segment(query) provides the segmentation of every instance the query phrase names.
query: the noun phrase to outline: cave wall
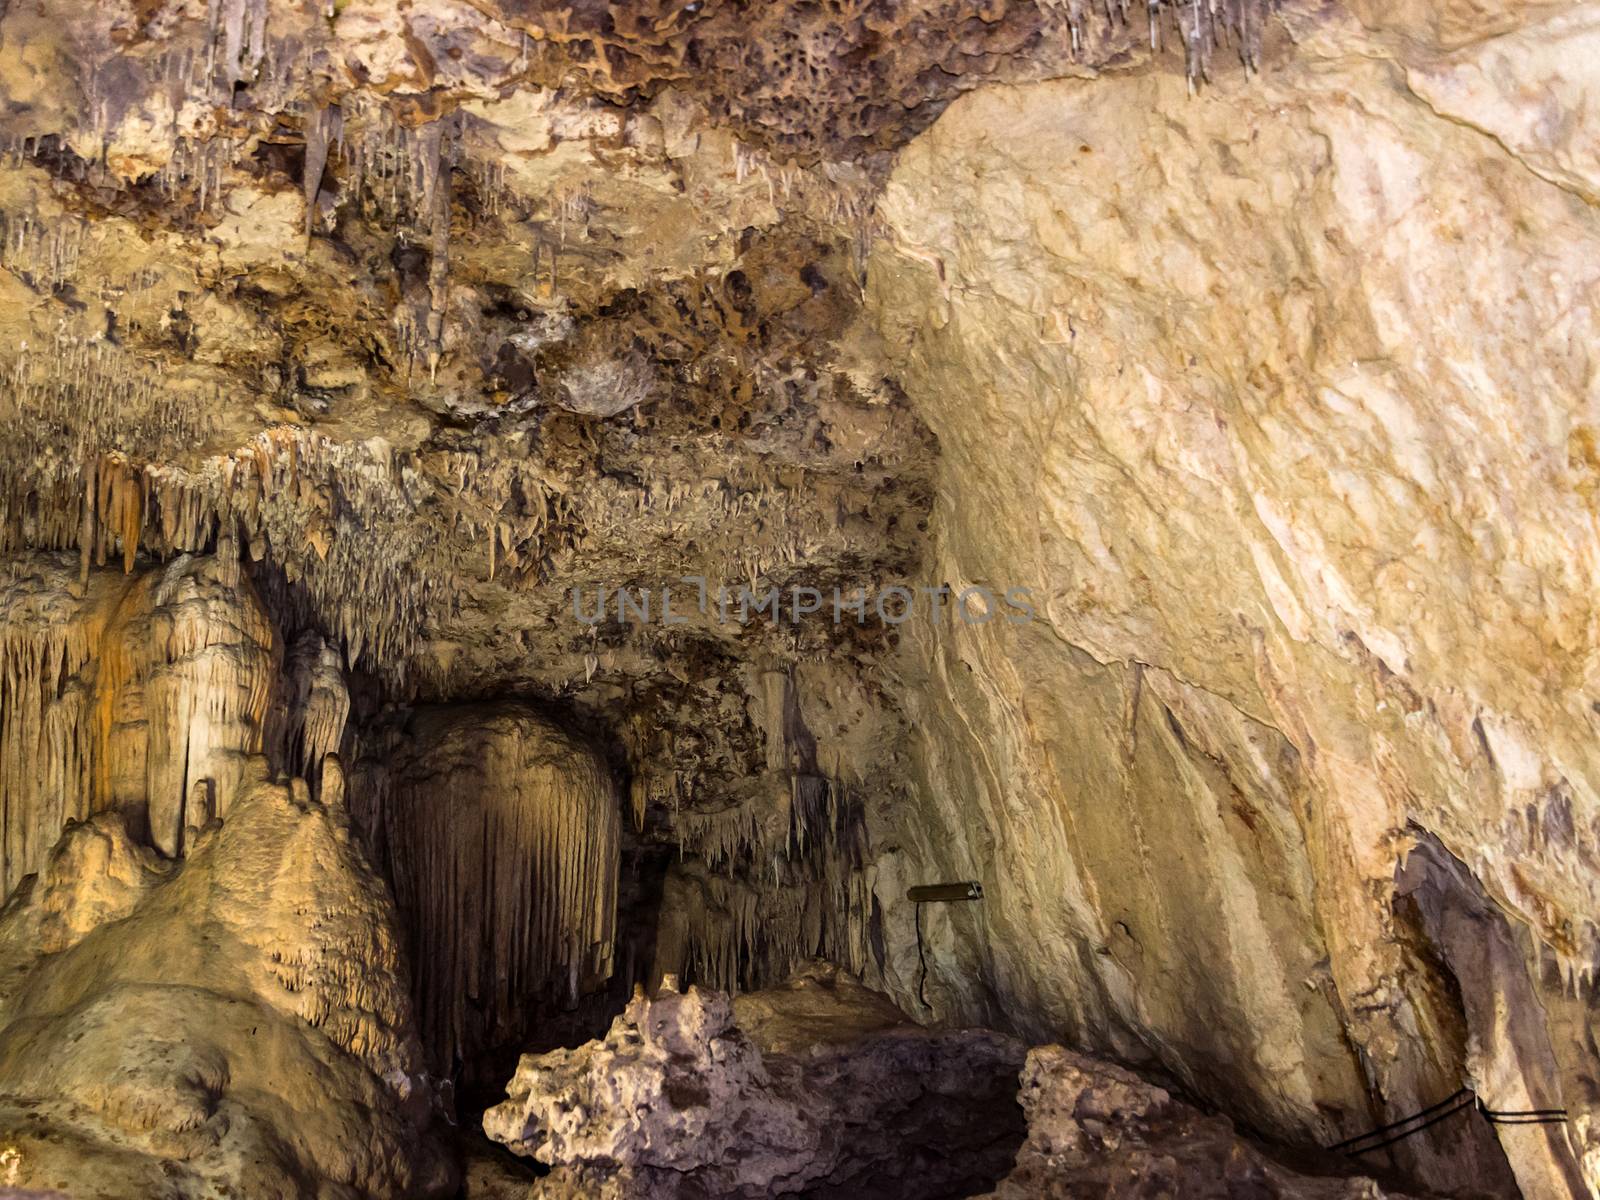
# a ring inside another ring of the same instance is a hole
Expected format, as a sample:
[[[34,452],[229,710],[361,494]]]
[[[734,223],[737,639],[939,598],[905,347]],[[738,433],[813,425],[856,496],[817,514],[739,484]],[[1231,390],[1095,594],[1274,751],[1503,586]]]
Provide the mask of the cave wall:
[[[1396,928],[1395,873],[1420,837],[1437,837],[1526,935],[1525,974],[1552,1010],[1589,991],[1596,955],[1596,761],[1595,291],[1600,265],[1591,122],[1573,102],[1597,87],[1592,7],[1509,8],[1462,31],[1461,14],[1396,14],[1380,29],[1338,12],[1288,14],[1300,54],[1258,76],[1221,77],[1197,95],[1160,73],[989,89],[962,98],[900,155],[878,211],[888,226],[871,259],[868,306],[913,404],[941,441],[941,465],[925,582],[1035,589],[1038,621],[921,627],[902,646],[918,800],[903,822],[903,874],[982,879],[983,904],[929,911],[931,939],[956,955],[928,980],[935,1013],[950,1020],[1000,1019],[1160,1062],[1201,1094],[1230,1095],[1262,1129],[1327,1142],[1433,1103],[1471,1075],[1511,1109],[1548,1083],[1471,1059],[1460,1009]],[[1432,1181],[1465,1186],[1497,1158],[1482,1133],[1442,1133],[1445,1158],[1404,1148]],[[1510,1154],[1524,1195],[1569,1195],[1575,1152],[1562,1140]],[[1566,1043],[1559,1089],[1583,1147],[1597,1096],[1592,1052]],[[916,952],[901,933],[892,971],[903,994],[915,986]],[[1600,1152],[1585,1151],[1589,1188],[1600,1179]],[[893,930],[912,924],[903,902],[889,913]]]

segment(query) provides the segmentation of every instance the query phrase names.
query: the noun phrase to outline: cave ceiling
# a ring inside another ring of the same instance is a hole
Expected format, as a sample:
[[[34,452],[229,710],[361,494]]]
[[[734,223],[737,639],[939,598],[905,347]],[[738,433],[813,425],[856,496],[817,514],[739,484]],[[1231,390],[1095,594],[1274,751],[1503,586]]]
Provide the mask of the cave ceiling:
[[[715,806],[761,755],[760,734],[726,681],[811,658],[870,665],[896,636],[880,622],[728,623],[691,604],[686,624],[575,621],[573,589],[658,588],[687,575],[732,588],[884,586],[915,569],[932,492],[934,441],[884,368],[875,333],[859,319],[875,201],[895,152],[961,92],[983,83],[1160,65],[1198,75],[1259,41],[1246,8],[1182,18],[1034,2],[636,3],[109,3],[22,0],[0,18],[0,290],[0,348],[9,410],[0,438],[0,537],[8,550],[55,549],[94,565],[238,545],[283,624],[325,632],[387,702],[533,694],[629,728],[687,767]],[[883,685],[864,669],[864,710]]]

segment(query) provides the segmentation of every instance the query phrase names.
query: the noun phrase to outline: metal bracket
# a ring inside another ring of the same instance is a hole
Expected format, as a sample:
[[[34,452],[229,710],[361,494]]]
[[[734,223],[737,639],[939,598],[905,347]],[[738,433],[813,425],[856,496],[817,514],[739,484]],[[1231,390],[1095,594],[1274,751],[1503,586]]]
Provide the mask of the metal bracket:
[[[974,881],[945,883],[913,886],[907,891],[907,897],[915,903],[972,901],[982,899],[984,894],[981,883]]]

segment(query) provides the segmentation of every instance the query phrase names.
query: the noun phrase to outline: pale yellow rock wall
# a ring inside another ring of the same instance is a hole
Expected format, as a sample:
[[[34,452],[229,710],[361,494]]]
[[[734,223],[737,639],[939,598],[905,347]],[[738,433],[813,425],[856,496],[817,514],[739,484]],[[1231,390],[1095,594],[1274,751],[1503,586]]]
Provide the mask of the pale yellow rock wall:
[[[919,627],[902,660],[919,740],[920,807],[906,825],[911,873],[982,878],[990,898],[971,909],[929,910],[931,939],[961,952],[938,963],[928,991],[940,1016],[994,1016],[1159,1058],[1204,1093],[1239,1093],[1250,1118],[1283,1134],[1314,1141],[1376,1124],[1361,1097],[1371,1087],[1397,1115],[1454,1090],[1465,1054],[1435,980],[1409,956],[1391,910],[1395,870],[1419,829],[1463,859],[1530,948],[1533,973],[1586,980],[1596,959],[1597,829],[1596,419],[1600,221],[1592,205],[1594,124],[1580,103],[1597,85],[1593,6],[1484,21],[1490,39],[1423,54],[1424,30],[1369,34],[1348,17],[1295,16],[1302,56],[1255,79],[1223,78],[1191,98],[1181,78],[1156,73],[967,95],[902,154],[880,209],[888,228],[873,257],[869,303],[911,397],[939,436],[943,458],[928,583],[1033,587],[1041,619],[1029,626]],[[1572,1058],[1564,1102],[1584,1110],[1593,1074]],[[901,945],[893,970],[914,978],[915,953]],[[1543,1166],[1513,1163],[1529,1196]]]

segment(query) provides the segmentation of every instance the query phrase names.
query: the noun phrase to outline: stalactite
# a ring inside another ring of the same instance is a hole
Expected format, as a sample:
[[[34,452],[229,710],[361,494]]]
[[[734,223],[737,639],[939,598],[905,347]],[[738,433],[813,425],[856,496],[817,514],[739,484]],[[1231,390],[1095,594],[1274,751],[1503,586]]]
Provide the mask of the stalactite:
[[[1147,0],[1145,11],[1152,50],[1160,47],[1162,25],[1168,22],[1175,26],[1184,46],[1191,87],[1208,78],[1215,49],[1232,39],[1237,45],[1239,56],[1247,68],[1255,70],[1259,61],[1261,38],[1266,16],[1275,5],[1271,0]],[[1096,17],[1084,0],[1041,0],[1043,7],[1061,13],[1066,22],[1074,54],[1081,52],[1087,26]],[[1127,0],[1108,0],[1102,16],[1107,23],[1126,24],[1128,16]]]
[[[321,771],[328,758],[337,753],[343,741],[350,707],[349,694],[345,684],[340,653],[319,635],[309,631],[301,635],[289,649],[284,659],[281,690],[269,713],[266,741],[269,759],[280,772],[310,781],[313,793],[319,800]]]
[[[66,822],[114,807],[128,812],[149,829],[153,843],[169,856],[181,853],[189,830],[222,813],[245,772],[247,756],[259,751],[275,665],[272,626],[250,592],[226,581],[217,562],[185,558],[132,579],[97,571],[85,585],[73,586],[75,573],[63,557],[38,556],[15,561],[0,597],[0,811],[4,821],[0,884],[8,893],[20,877],[37,869]],[[198,814],[190,806],[202,795],[207,808]]]
[[[404,734],[379,735],[351,782],[352,808],[377,856],[386,862],[419,966],[415,990],[424,1039],[439,1069],[450,1072],[463,1057],[526,1031],[518,1027],[534,997],[565,999],[610,977],[615,934],[621,805],[604,763],[591,751],[524,709],[508,705],[485,709],[422,710],[413,716]]]
[[[309,239],[314,231],[318,196],[329,155],[330,145],[339,141],[342,135],[342,111],[337,104],[318,108],[306,123],[306,152],[302,185],[305,208],[305,235]]]
[[[413,133],[416,150],[412,158],[416,172],[414,186],[421,200],[430,236],[430,267],[428,281],[429,302],[426,335],[426,355],[431,379],[437,368],[444,341],[444,324],[448,303],[448,264],[450,221],[450,176],[452,152],[446,145],[446,123],[434,120]]]
[[[266,52],[265,30],[268,10],[267,0],[208,0],[208,78],[213,76],[220,65],[229,93],[238,82],[254,82]]]

